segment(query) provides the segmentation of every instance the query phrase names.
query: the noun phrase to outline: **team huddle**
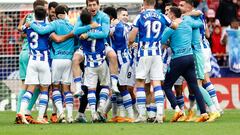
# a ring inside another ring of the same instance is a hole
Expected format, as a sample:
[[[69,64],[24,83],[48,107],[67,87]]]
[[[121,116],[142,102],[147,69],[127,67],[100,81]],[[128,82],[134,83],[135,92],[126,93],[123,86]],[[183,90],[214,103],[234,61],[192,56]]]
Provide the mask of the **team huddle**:
[[[195,3],[191,0],[181,0],[178,6],[173,3],[168,3],[165,8],[166,12],[163,14],[154,8],[156,0],[143,0],[143,7],[132,23],[128,23],[128,12],[126,8],[120,7],[116,9],[112,7],[108,7],[101,11],[100,10],[99,0],[86,0],[86,8],[82,10],[74,26],[70,22],[68,18],[68,6],[54,2],[48,3],[43,0],[36,0],[33,5],[34,13],[26,15],[20,23],[18,28],[25,36],[24,42],[20,56],[20,77],[23,83],[18,98],[16,124],[48,124],[47,113],[48,103],[51,99],[53,103],[53,112],[50,120],[53,123],[60,123],[87,122],[85,111],[87,105],[89,105],[92,122],[106,122],[108,114],[112,108],[112,118],[108,121],[115,122],[143,123],[141,122],[163,123],[165,119],[164,110],[164,103],[165,97],[168,99],[175,113],[170,122],[184,121],[209,122],[216,120],[223,112],[218,102],[215,88],[211,82],[208,74],[211,70],[210,59],[211,53],[208,42],[205,37],[205,32],[206,28],[204,14],[200,11],[194,9]],[[185,114],[184,98],[183,93],[183,80],[187,82],[189,90],[189,97],[190,105],[188,109],[188,114]],[[75,119],[73,119],[73,97],[79,97],[80,101],[79,111]],[[38,116],[35,121],[31,115],[31,111],[37,99],[39,99],[38,108]],[[75,92],[71,93],[71,87],[72,81],[74,82]],[[197,114],[194,113],[194,105],[197,104]],[[176,95],[172,90],[173,85]],[[65,116],[65,108],[68,114]],[[208,109],[206,112],[206,105]]]

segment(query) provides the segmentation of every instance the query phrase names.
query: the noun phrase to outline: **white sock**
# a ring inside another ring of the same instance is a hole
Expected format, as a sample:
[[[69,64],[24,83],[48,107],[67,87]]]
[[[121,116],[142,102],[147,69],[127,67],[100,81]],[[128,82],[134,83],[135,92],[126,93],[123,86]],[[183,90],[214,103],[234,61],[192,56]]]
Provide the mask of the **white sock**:
[[[217,110],[214,104],[210,106],[209,109],[211,113],[216,112],[217,112]]]
[[[111,77],[111,81],[113,86],[117,86],[118,82],[118,76],[117,75],[113,75],[112,73]]]
[[[25,115],[31,115],[31,110],[29,110],[27,109],[25,113]]]
[[[65,101],[67,112],[67,116],[68,118],[72,118],[73,108],[73,96],[71,92],[69,90],[68,92],[64,92],[65,97]]]
[[[105,105],[103,112],[104,114],[108,114],[108,113],[111,109],[112,108],[112,104],[111,97],[109,98],[108,99],[106,103],[106,107]]]
[[[39,104],[39,113],[38,118],[43,118],[45,112],[48,104],[48,91],[42,91],[40,94],[39,101],[40,99]]]
[[[217,94],[216,96],[216,91],[213,84],[210,82],[207,83],[202,86],[208,91],[208,92],[211,97],[212,100],[217,110],[220,111],[222,110],[218,101]]]
[[[158,86],[154,87],[154,92],[155,102],[157,109],[157,115],[163,115],[164,101],[164,93],[161,86]]]
[[[145,89],[142,87],[137,87],[137,94],[136,92],[137,99],[137,103],[139,114],[139,115],[144,117],[145,115],[146,117],[146,98]]]
[[[76,90],[82,90],[81,87],[81,80],[82,80],[81,76],[74,78],[74,82],[76,86]]]
[[[123,100],[123,104],[128,113],[128,117],[130,118],[134,118],[134,114],[132,104],[132,100],[131,95],[130,95],[128,90],[124,90],[126,91],[122,91],[121,93]]]
[[[125,109],[123,105],[119,105],[121,106],[118,105],[119,113],[119,116],[122,117],[126,117]]]
[[[123,104],[123,100],[121,95],[118,95],[117,98],[117,105],[119,112],[119,116],[121,117],[125,117],[126,116],[125,111],[124,105]]]
[[[146,106],[148,118],[152,118],[156,116],[156,114],[153,109],[155,108],[152,108],[151,104],[147,104]]]
[[[175,112],[180,112],[182,110],[178,107],[180,106],[176,106],[175,108]]]
[[[100,97],[99,102],[99,106],[98,111],[100,111],[102,113],[104,109],[104,108],[106,105],[107,100],[109,95],[109,88],[107,87],[102,87],[101,91],[100,92],[100,96],[99,94]]]
[[[88,102],[91,112],[92,115],[96,113],[96,109],[95,111],[96,107],[96,91],[94,90],[88,90]]]
[[[135,103],[133,103],[133,109],[135,117],[136,118],[139,114],[138,108],[136,103],[136,99],[135,98]]]
[[[25,115],[26,113],[27,108],[32,97],[33,93],[29,91],[26,91],[24,95],[22,97],[21,105],[20,110],[20,114]]]
[[[58,114],[62,114],[64,112],[63,109],[62,97],[61,93],[58,89],[54,89],[52,95],[52,97],[58,111]]]
[[[117,116],[117,110],[118,112],[117,103],[117,95],[113,93],[111,98],[112,106],[112,116],[113,118]]]

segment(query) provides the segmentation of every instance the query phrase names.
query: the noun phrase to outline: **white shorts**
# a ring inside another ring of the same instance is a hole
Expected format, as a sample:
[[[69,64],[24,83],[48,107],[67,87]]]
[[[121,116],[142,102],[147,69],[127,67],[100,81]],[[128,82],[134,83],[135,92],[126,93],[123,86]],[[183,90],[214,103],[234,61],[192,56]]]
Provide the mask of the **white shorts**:
[[[128,86],[130,86],[134,87],[136,82],[136,78],[135,69],[135,65],[131,65],[133,66],[130,66],[128,70],[127,77]]]
[[[33,84],[38,85],[36,84],[45,85],[50,85],[51,83],[51,75],[49,63],[48,61],[38,61],[29,59],[29,62],[27,67],[27,71],[26,75],[25,84]]]
[[[204,73],[208,73],[211,72],[211,64],[210,60],[211,56],[211,52],[210,48],[205,48],[203,49],[204,63]]]
[[[164,80],[163,67],[162,59],[160,55],[158,57],[158,55],[156,56],[149,56],[141,57],[138,62],[136,66],[136,79],[147,79],[147,77],[149,74],[150,80]]]
[[[177,81],[173,84],[176,85],[183,85],[184,78],[181,76],[176,80]]]
[[[84,54],[82,48],[81,47],[75,51],[75,54],[82,55],[80,56],[84,57]]]
[[[108,45],[105,47],[106,57],[108,53],[112,51],[115,52],[111,46]]]
[[[150,83],[151,82],[150,77],[150,75],[148,75],[145,80],[145,84]]]
[[[72,69],[72,61],[68,59],[53,59],[52,62],[52,83],[57,84],[59,84],[61,82],[63,84],[69,85],[71,84],[72,76],[71,67]]]
[[[134,63],[133,65],[129,67],[127,78],[128,86],[135,86],[136,80],[136,66]],[[145,80],[145,83],[150,83],[150,77],[149,74]]]
[[[88,87],[88,89],[96,89],[98,81],[98,80],[100,81],[100,85],[103,86],[109,86],[110,84],[110,74],[108,66],[105,60],[104,63],[99,66],[95,68],[89,67],[85,67],[84,80],[84,85]]]
[[[132,74],[132,72],[130,70],[130,62],[126,62],[128,63],[123,63],[121,66],[119,73],[118,80],[120,86],[126,86],[124,85],[128,86],[132,86],[132,82],[128,82],[131,80],[129,79],[128,81],[128,78],[131,78]]]

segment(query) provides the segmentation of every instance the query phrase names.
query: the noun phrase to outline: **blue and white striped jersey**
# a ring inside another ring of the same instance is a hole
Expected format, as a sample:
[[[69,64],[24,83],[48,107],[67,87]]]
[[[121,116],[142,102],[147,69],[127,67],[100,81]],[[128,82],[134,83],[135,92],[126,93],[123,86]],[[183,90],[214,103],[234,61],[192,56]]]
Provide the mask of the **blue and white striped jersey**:
[[[133,24],[131,23],[125,23],[124,25],[126,26],[128,31],[130,32],[132,30],[133,26]]]
[[[27,34],[27,37],[29,45],[30,53],[30,59],[40,61],[49,61],[49,34],[47,34],[41,35],[36,32],[31,28],[29,28],[25,29],[25,30]],[[34,23],[38,22],[40,25],[45,26],[47,26],[46,25],[45,21],[35,21]]]
[[[34,24],[29,25],[36,31],[36,32],[40,34],[44,34],[54,32],[59,35],[65,35],[69,33],[73,30],[73,26],[68,20],[64,19],[58,19],[49,23],[46,27],[42,27],[38,25]],[[71,60],[73,56],[74,50],[74,38],[70,38],[64,41],[59,43],[53,42],[52,43],[51,54],[51,58],[54,59],[69,59]]]
[[[205,34],[207,25],[205,16],[203,13],[200,17],[200,19],[203,23],[204,24],[203,27],[200,28],[201,38],[201,44],[202,48],[210,48],[210,45],[208,40],[206,39]]]
[[[85,40],[81,40],[80,38],[80,43],[82,46],[85,58],[85,66],[88,67],[97,67],[101,65],[105,60],[106,55],[105,54],[105,39],[93,39],[89,38]],[[91,29],[90,32],[97,32],[101,31],[101,27],[99,27],[95,29]]]
[[[164,31],[164,26],[170,26],[171,24],[171,20],[167,17],[161,13],[153,9],[148,9],[138,15],[134,21],[133,26],[137,28],[138,28],[139,32],[138,54],[138,57],[148,56],[161,55],[161,47],[160,49],[161,44],[160,42],[162,37],[163,29]]]
[[[171,60],[172,52],[171,48],[169,47],[165,49],[162,49],[162,56],[163,64],[165,65],[169,65]]]
[[[118,58],[119,67],[121,67],[121,65],[130,61],[130,56],[128,48],[128,35],[129,31],[125,24],[124,23],[120,21],[119,23],[112,27],[110,31],[114,33],[113,34],[110,38],[111,41],[110,42],[112,47],[116,53]]]

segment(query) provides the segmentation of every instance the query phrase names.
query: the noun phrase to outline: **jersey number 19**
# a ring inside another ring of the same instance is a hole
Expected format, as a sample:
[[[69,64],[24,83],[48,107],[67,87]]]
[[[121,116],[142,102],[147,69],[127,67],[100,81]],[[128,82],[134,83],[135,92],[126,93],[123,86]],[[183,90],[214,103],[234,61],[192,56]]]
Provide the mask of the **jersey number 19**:
[[[149,20],[147,20],[144,24],[144,25],[147,29],[146,38],[151,38],[153,36],[153,38],[158,38],[159,34],[160,34],[161,26],[161,22],[157,21],[153,21],[153,22]],[[153,35],[150,34],[152,33]]]

